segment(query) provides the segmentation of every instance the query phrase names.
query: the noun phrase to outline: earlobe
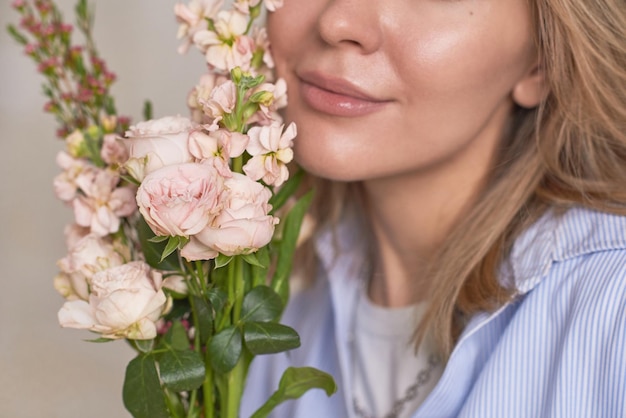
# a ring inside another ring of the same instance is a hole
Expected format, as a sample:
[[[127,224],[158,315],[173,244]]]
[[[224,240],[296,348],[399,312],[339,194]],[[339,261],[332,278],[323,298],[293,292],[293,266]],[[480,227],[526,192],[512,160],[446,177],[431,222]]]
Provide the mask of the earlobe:
[[[515,103],[524,108],[535,108],[544,99],[547,92],[547,85],[545,79],[545,74],[541,65],[542,64],[538,64],[533,67],[529,73],[520,80],[515,86],[512,92],[512,97]]]

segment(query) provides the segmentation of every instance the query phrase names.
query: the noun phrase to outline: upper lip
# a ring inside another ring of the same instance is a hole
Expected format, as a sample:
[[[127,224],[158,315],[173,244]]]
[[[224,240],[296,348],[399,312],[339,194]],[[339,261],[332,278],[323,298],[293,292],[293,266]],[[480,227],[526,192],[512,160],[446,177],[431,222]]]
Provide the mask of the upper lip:
[[[356,85],[345,79],[314,71],[305,71],[297,74],[301,81],[327,91],[337,94],[372,102],[385,102],[389,100],[378,98],[365,92]]]

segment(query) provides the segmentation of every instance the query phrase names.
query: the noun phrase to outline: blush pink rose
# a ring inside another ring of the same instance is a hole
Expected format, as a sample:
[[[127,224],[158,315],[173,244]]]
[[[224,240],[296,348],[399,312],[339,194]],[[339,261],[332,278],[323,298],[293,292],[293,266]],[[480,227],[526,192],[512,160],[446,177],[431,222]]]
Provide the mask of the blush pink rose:
[[[129,158],[125,166],[130,175],[141,182],[145,176],[155,170],[165,166],[194,161],[188,149],[188,134],[196,128],[196,124],[187,118],[179,116],[169,117],[142,122],[130,128],[126,133],[126,138],[124,142],[129,152]]]
[[[223,209],[213,222],[197,234],[192,236],[190,241],[181,251],[181,255],[189,260],[196,260],[214,258],[218,252],[228,256],[251,253],[268,244],[271,240],[278,219],[268,214],[272,207],[268,202],[272,193],[264,186],[239,173],[233,173],[233,177],[226,179],[224,185],[226,190]]]
[[[58,313],[58,318],[61,326],[80,329],[87,329],[101,334],[105,338],[153,339],[156,335],[156,323],[167,307],[167,298],[162,289],[163,281],[160,273],[151,269],[145,262],[136,261],[95,273],[91,280],[91,291],[88,302],[83,300],[67,301]]]
[[[214,217],[221,209],[221,195],[223,191],[223,179],[211,164],[187,163],[167,166],[148,174],[139,187],[136,198],[139,209],[148,224],[156,235],[165,236],[187,236],[195,234],[202,230]]]

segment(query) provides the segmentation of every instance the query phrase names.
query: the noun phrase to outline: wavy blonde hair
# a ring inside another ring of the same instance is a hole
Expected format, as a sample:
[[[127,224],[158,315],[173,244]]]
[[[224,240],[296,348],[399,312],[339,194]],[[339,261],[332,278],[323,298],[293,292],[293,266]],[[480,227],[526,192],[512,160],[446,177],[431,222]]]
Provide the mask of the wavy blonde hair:
[[[450,353],[467,319],[476,312],[493,310],[510,300],[514,295],[511,290],[503,288],[496,274],[498,266],[508,254],[516,237],[549,208],[564,209],[575,205],[613,213],[626,214],[626,5],[624,0],[528,0],[536,25],[536,42],[548,90],[546,97],[535,110],[516,108],[508,134],[502,144],[488,183],[474,205],[458,220],[443,244],[429,263],[429,278],[432,284],[429,310],[415,333],[417,345],[426,331],[434,335],[444,353]],[[319,179],[310,179],[318,190],[318,202],[311,212],[321,226],[338,222],[345,202],[356,197],[354,185],[334,183]]]

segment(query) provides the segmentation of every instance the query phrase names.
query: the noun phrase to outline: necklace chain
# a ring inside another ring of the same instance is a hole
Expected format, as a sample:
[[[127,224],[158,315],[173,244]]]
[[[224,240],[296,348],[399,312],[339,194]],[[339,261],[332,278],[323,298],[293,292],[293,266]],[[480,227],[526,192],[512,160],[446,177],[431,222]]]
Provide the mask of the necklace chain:
[[[404,396],[394,401],[391,410],[382,418],[398,418],[403,409],[405,408],[406,404],[417,397],[419,393],[419,389],[428,383],[434,370],[440,365],[441,361],[440,357],[436,354],[430,354],[428,358],[428,365],[424,368],[419,370],[414,381],[405,391]],[[351,320],[351,334],[349,339],[352,352],[353,366],[353,374],[354,372],[354,361],[356,354],[355,350],[356,336],[356,312],[366,289],[365,283],[362,283],[360,291],[358,294]],[[352,396],[352,401],[354,413],[361,418],[376,418],[367,412],[359,403],[353,391]]]
[[[407,403],[416,398],[419,392],[419,389],[425,385],[430,379],[432,373],[440,363],[440,358],[435,354],[430,354],[427,367],[419,371],[413,384],[410,385],[406,390],[403,397],[394,401],[391,411],[386,414],[383,418],[397,418],[404,408]],[[352,398],[354,411],[357,416],[363,418],[375,418],[363,409],[354,395]]]

